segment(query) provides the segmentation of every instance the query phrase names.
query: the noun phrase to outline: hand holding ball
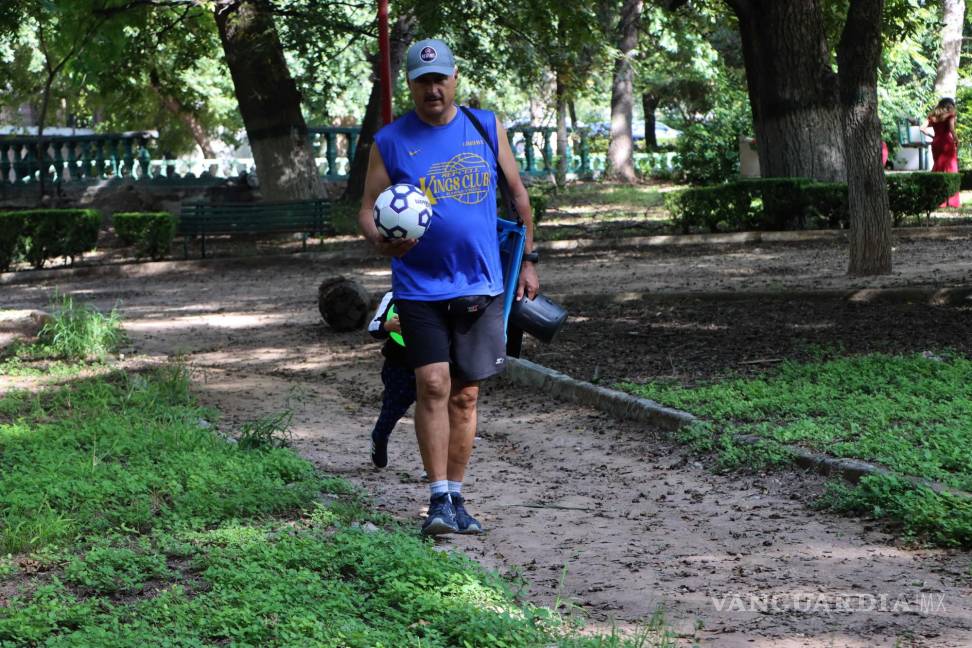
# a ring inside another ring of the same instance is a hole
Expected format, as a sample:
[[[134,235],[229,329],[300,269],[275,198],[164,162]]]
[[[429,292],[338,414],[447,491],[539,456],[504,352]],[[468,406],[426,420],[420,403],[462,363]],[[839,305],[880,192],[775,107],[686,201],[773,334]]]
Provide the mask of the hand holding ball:
[[[432,215],[432,207],[426,195],[417,187],[407,184],[396,184],[389,187],[378,196],[374,206],[374,221],[378,231],[387,240],[405,239],[419,239],[424,235],[431,223]]]

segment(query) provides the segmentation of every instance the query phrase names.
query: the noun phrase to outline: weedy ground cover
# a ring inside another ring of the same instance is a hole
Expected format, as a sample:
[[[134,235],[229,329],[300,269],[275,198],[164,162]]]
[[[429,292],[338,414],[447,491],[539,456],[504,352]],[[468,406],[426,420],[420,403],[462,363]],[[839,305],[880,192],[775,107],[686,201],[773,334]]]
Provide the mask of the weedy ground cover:
[[[683,433],[683,438],[703,450],[716,450],[721,466],[729,468],[786,462],[786,445],[798,445],[839,457],[849,457],[882,464],[894,473],[891,477],[868,477],[855,487],[834,483],[823,503],[838,510],[868,514],[893,520],[907,537],[923,538],[945,545],[972,546],[972,499],[914,484],[909,477],[938,481],[960,491],[972,492],[972,374],[972,360],[955,354],[895,356],[877,354],[800,363],[788,362],[761,377],[731,379],[693,387],[659,383],[621,385],[627,391],[701,416],[706,420]],[[755,434],[767,441],[751,450],[731,441],[740,434]]]
[[[45,645],[72,646],[211,646],[623,646],[670,645],[671,637],[656,619],[634,638],[582,636],[559,612],[525,603],[513,585],[461,555],[444,552],[370,507],[366,499],[345,481],[322,475],[284,443],[289,415],[269,416],[245,427],[242,444],[221,434],[217,413],[197,404],[191,394],[189,372],[177,366],[144,373],[111,372],[38,392],[8,392],[0,401],[0,556],[0,646]]]
[[[50,359],[71,363],[88,360],[104,360],[109,354],[117,349],[124,339],[120,316],[116,309],[104,314],[88,304],[76,303],[70,295],[56,295],[49,304],[50,316],[38,333],[36,340],[28,344],[15,344],[6,353],[5,365],[18,359]]]

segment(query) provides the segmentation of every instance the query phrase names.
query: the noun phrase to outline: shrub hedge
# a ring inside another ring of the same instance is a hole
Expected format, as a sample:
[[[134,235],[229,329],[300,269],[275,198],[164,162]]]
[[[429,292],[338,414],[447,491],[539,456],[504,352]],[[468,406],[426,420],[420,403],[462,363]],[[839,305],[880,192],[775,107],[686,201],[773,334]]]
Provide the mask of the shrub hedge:
[[[803,178],[767,178],[763,179],[743,179],[719,185],[687,189],[670,193],[665,200],[676,226],[684,233],[701,230],[711,231],[774,230],[835,227],[847,227],[849,223],[847,183],[821,183]],[[923,214],[929,217],[931,212],[949,196],[959,190],[961,174],[917,172],[886,175],[890,210],[895,226],[900,224],[910,216],[918,222]]]
[[[23,219],[14,254],[21,254],[36,268],[41,268],[47,260],[61,256],[69,257],[72,262],[94,248],[96,243],[101,219],[100,213],[93,209],[38,209],[32,210],[6,212],[3,218],[14,218],[19,217]]]
[[[115,232],[124,243],[135,246],[136,257],[148,256],[153,259],[160,259],[167,255],[176,232],[177,226],[177,216],[168,212],[118,212],[113,215],[113,221]]]
[[[961,174],[955,173],[925,173],[892,174],[887,177],[888,184],[889,206],[895,226],[900,225],[907,217],[913,217],[917,223],[923,214],[929,219],[932,211],[953,194],[960,190]]]
[[[961,180],[960,189],[964,191],[965,190],[972,190],[972,169],[966,169],[960,170]]]
[[[0,272],[7,271],[18,253],[18,247],[23,235],[25,218],[22,212],[0,212]]]

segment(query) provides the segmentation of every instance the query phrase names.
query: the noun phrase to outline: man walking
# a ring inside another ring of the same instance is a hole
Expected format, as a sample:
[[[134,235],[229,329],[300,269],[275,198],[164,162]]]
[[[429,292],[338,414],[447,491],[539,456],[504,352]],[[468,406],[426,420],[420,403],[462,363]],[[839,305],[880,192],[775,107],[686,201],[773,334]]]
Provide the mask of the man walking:
[[[479,382],[503,371],[506,362],[502,299],[503,283],[496,229],[497,168],[501,168],[510,186],[513,201],[526,226],[526,251],[516,297],[535,297],[539,284],[534,264],[532,220],[528,195],[502,125],[491,111],[461,109],[454,103],[458,72],[451,49],[442,41],[430,39],[413,43],[407,54],[407,78],[414,109],[379,131],[371,150],[359,222],[362,233],[383,254],[392,257],[392,282],[409,364],[415,369],[417,390],[415,421],[417,438],[431,490],[429,513],[422,527],[423,534],[480,533],[484,527],[465,510],[462,486],[476,431]],[[423,189],[434,208],[431,224],[420,240],[387,241],[377,232],[371,211],[379,194],[393,183],[408,183]]]

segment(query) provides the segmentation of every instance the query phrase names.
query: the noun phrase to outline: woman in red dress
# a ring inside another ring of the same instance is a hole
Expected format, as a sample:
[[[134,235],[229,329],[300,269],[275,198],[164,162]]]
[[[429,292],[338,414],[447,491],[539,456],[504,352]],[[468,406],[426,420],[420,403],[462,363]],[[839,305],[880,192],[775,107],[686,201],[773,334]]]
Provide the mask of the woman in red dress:
[[[933,129],[933,137],[931,146],[934,162],[932,172],[958,173],[958,142],[955,130],[956,108],[953,98],[942,98],[928,116],[928,126]],[[940,207],[960,207],[960,194],[956,193],[945,201]]]

